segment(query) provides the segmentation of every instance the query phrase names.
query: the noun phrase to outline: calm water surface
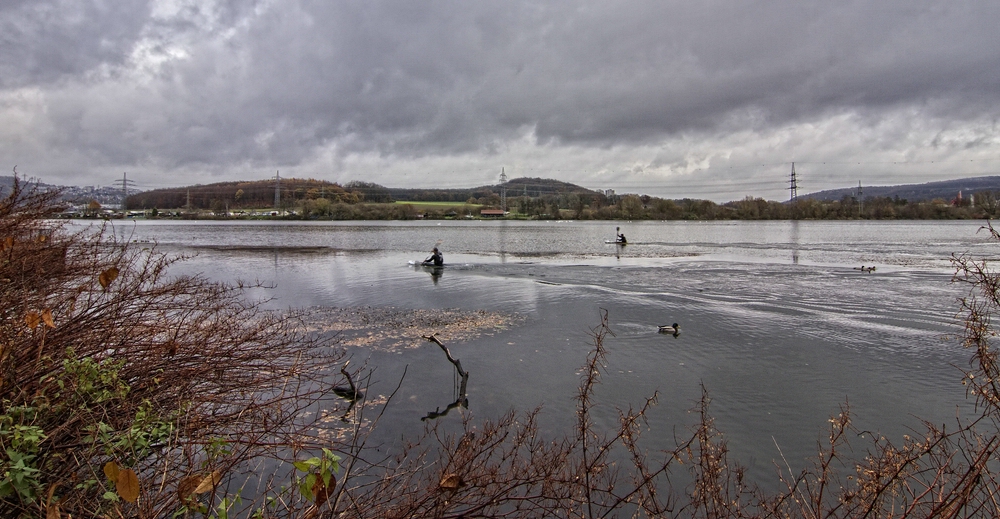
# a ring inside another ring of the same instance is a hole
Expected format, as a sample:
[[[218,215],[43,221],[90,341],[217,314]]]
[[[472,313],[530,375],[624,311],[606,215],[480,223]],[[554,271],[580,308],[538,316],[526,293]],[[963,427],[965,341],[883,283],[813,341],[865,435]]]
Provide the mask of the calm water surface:
[[[825,435],[828,417],[849,401],[859,428],[880,432],[896,442],[926,419],[939,424],[954,421],[957,412],[968,412],[959,370],[970,358],[953,337],[961,330],[955,317],[964,288],[950,282],[952,253],[994,257],[998,248],[978,222],[435,222],[205,222],[140,221],[115,223],[115,233],[130,240],[155,240],[167,252],[196,255],[180,268],[220,280],[260,280],[275,286],[250,296],[271,297],[273,307],[354,306],[485,309],[525,315],[524,325],[450,348],[470,373],[470,411],[478,418],[492,418],[512,408],[525,410],[544,405],[544,426],[558,432],[574,423],[574,396],[591,342],[589,333],[606,309],[614,336],[608,339],[607,373],[598,391],[597,424],[613,429],[618,406],[639,405],[656,391],[660,402],[650,416],[649,447],[668,446],[675,432],[684,433],[696,418],[689,413],[704,386],[712,398],[711,409],[736,458],[766,487],[774,480],[774,461],[782,455],[798,471]],[[378,366],[371,393],[389,394],[403,378],[403,386],[385,419],[386,441],[423,430],[420,416],[454,401],[452,369],[436,346],[393,353],[354,352]],[[450,266],[437,278],[406,262],[423,259],[437,243]],[[678,338],[657,333],[656,324],[681,323],[682,333]],[[608,244],[617,224],[630,239],[627,247]],[[865,275],[854,267],[876,265],[876,272]],[[460,422],[455,412],[440,420]]]

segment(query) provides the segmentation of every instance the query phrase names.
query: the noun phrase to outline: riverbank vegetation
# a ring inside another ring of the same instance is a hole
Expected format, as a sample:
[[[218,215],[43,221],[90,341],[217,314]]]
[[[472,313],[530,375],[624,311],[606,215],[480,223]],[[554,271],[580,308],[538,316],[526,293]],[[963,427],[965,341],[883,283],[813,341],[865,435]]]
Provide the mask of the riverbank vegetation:
[[[592,420],[607,362],[603,345],[614,337],[607,313],[595,328],[577,392],[576,427],[564,435],[546,436],[538,428],[539,409],[515,412],[479,422],[463,411],[460,423],[435,421],[392,453],[366,443],[383,407],[393,405],[393,394],[370,403],[365,394],[372,366],[348,370],[347,359],[332,341],[306,331],[296,313],[270,314],[236,287],[168,273],[174,259],[102,232],[70,233],[48,217],[59,209],[56,195],[23,189],[18,183],[0,201],[0,514],[4,517],[502,517],[907,518],[1000,517],[997,452],[1000,447],[1000,373],[992,319],[1000,310],[1000,278],[984,259],[955,256],[955,282],[967,284],[970,292],[960,303],[963,345],[972,353],[963,381],[979,413],[895,439],[855,431],[847,405],[836,413],[809,469],[794,472],[786,464],[774,468],[783,491],[764,493],[729,456],[723,433],[715,428],[708,393],[692,404],[693,422],[664,450],[648,450],[643,437],[658,395],[619,411],[618,425],[603,431]],[[457,368],[461,369],[440,338],[430,333]],[[326,420],[346,407],[342,419]]]
[[[317,381],[340,354],[299,332],[293,316],[262,312],[259,302],[246,300],[240,287],[211,283],[199,278],[169,276],[167,272],[175,259],[118,241],[111,232],[69,234],[48,218],[56,207],[56,193],[25,190],[17,181],[0,202],[0,402],[0,517],[164,517],[184,511],[220,515],[248,488],[274,488],[274,498],[302,502],[296,495],[282,496],[262,467],[286,465],[300,457],[300,449],[314,444],[314,431],[322,427],[303,413],[325,396]],[[319,449],[317,471],[327,470],[333,458]]]

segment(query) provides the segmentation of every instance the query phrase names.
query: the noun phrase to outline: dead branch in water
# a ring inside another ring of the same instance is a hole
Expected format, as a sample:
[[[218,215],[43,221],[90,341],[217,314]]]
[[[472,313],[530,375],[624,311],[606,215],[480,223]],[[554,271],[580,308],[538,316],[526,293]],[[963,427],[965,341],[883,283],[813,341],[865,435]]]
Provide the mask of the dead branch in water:
[[[422,336],[423,338],[438,345],[444,352],[448,360],[454,365],[461,380],[456,400],[450,404],[442,412],[439,407],[434,411],[429,412],[426,416],[421,418],[422,422],[431,419],[435,419],[444,416],[451,410],[457,408],[468,408],[467,387],[469,375],[462,367],[459,359],[454,358],[450,351],[436,336],[436,334]]]
[[[341,367],[340,371],[344,376],[348,384],[348,387],[338,386],[334,386],[332,390],[334,393],[343,398],[353,402],[364,397],[364,394],[358,389],[353,381],[351,373],[346,370],[349,360]]]
[[[436,333],[431,335],[421,336],[425,339],[438,345],[444,352],[447,358],[456,368],[459,374],[462,378],[467,380],[469,374],[462,368],[460,360],[454,358],[449,349],[436,337]]]

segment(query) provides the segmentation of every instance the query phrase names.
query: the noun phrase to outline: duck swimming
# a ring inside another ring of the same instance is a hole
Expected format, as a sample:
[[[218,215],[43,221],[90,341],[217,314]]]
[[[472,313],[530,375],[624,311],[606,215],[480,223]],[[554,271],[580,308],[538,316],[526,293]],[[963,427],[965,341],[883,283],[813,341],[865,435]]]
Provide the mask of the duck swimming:
[[[668,333],[677,336],[680,332],[678,323],[674,323],[671,325],[658,325],[659,333]]]

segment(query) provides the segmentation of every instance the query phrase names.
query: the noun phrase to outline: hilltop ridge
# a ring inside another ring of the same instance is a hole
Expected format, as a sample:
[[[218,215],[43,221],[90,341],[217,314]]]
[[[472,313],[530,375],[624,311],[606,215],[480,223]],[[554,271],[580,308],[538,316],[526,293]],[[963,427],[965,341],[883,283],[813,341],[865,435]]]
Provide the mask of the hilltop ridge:
[[[353,181],[342,185],[330,181],[312,179],[282,178],[281,183],[282,198],[299,199],[319,196],[347,202],[431,201],[450,202],[464,202],[470,199],[482,199],[501,192],[501,184],[487,185],[470,188],[392,188],[369,182]],[[275,179],[250,181],[231,181],[133,192],[129,196],[128,207],[185,207],[189,201],[192,207],[209,208],[214,199],[233,206],[274,205]],[[948,201],[956,198],[961,191],[965,197],[984,191],[1000,192],[1000,176],[982,176],[924,183],[881,186],[862,186],[862,198],[894,198],[916,202],[940,199]],[[527,196],[531,198],[572,193],[591,196],[604,196],[602,192],[559,180],[530,177],[519,177],[506,182],[507,197]],[[63,199],[75,203],[84,203],[93,199],[105,205],[120,205],[122,192],[120,188],[100,186],[62,186],[49,184],[30,179],[31,183],[46,189],[61,189],[65,191]],[[858,187],[847,187],[802,194],[797,198],[823,201],[834,201],[858,196]],[[0,189],[9,189],[14,176],[0,176]]]
[[[1000,191],[1000,176],[983,176],[933,182],[887,186],[868,186],[862,185],[862,198],[881,197],[896,198],[916,202],[936,199],[951,200],[956,198],[960,191],[966,197],[980,191]],[[851,187],[820,191],[804,195],[798,197],[826,201],[833,201],[840,200],[845,197],[857,197],[858,187]]]

